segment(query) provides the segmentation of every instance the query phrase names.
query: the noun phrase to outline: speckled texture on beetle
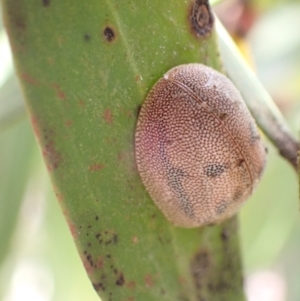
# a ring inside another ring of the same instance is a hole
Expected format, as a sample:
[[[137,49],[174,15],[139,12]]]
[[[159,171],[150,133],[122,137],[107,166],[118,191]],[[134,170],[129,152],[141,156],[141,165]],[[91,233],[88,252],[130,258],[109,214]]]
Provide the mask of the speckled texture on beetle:
[[[259,180],[264,169],[266,158],[266,153],[254,120],[248,110],[239,92],[228,78],[209,67],[199,64],[188,64],[175,67],[168,71],[154,86],[146,98],[139,113],[135,137],[135,148],[137,167],[142,180],[151,197],[170,222],[177,226],[189,228],[220,222],[236,213],[245,200],[251,195]]]

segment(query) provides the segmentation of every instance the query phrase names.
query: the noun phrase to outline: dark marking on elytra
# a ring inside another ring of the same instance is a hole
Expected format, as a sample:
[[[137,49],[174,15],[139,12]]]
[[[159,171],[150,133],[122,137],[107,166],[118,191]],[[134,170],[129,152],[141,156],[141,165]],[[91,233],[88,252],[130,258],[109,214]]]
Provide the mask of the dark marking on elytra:
[[[242,188],[238,187],[234,193],[233,197],[233,201],[235,202],[239,200],[240,200],[241,196],[242,198],[243,192]]]
[[[217,205],[217,206],[215,210],[216,214],[219,214],[220,215],[224,213],[227,208],[227,203],[229,202],[223,201],[221,202]]]
[[[115,34],[112,28],[107,26],[104,30],[103,33],[105,38],[108,42],[112,42],[115,38]]]
[[[227,118],[228,114],[224,113],[220,113],[218,117],[219,117],[219,119],[223,121],[224,120]]]
[[[192,4],[190,11],[189,19],[191,26],[193,34],[194,34],[199,38],[204,38],[210,35],[214,23],[214,19],[208,0],[195,0]]]
[[[194,217],[194,213],[193,209],[190,204],[192,204],[191,203],[188,197],[182,184],[182,179],[188,176],[183,170],[172,165],[167,156],[166,153],[164,146],[165,143],[161,143],[160,148],[160,150],[161,156],[165,164],[166,168],[166,172],[167,178],[169,185],[177,195],[176,199],[180,200],[180,205],[185,213],[188,217],[192,218]]]
[[[224,173],[226,169],[226,166],[222,164],[214,163],[216,164],[211,163],[213,164],[207,164],[209,165],[205,166],[204,171],[205,175],[212,178],[217,177]]]
[[[243,158],[241,159],[239,159],[237,165],[239,167],[240,167],[245,163],[245,159]]]
[[[250,143],[253,144],[257,141],[260,140],[260,136],[256,127],[252,122],[249,123],[250,135]]]

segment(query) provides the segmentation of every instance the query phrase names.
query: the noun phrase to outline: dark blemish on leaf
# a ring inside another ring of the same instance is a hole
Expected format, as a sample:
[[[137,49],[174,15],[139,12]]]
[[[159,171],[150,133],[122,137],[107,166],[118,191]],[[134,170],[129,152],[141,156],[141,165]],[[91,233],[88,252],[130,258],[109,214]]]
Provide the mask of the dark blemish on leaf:
[[[91,40],[91,36],[89,34],[85,33],[84,36],[84,40],[85,42],[89,42]]]
[[[98,239],[102,236],[101,235],[99,232],[96,236],[97,240]]]
[[[99,217],[97,216],[96,215],[95,220],[98,221]]]
[[[121,286],[123,286],[125,282],[124,276],[123,273],[120,273],[120,274],[116,282],[116,285]]]
[[[92,257],[90,254],[87,254],[86,257],[87,260],[92,267],[94,264]]]
[[[113,117],[112,113],[110,109],[106,109],[103,113],[103,117],[106,123],[108,124],[112,124],[113,122]]]
[[[264,150],[265,148],[265,153],[268,154],[268,147],[265,146]]]
[[[228,241],[230,234],[229,236],[229,232],[227,228],[224,228],[221,233],[221,238],[223,242],[227,242],[227,239]]]
[[[105,38],[108,42],[112,42],[115,38],[115,34],[112,28],[108,27],[106,27],[103,32]]]
[[[91,247],[92,244],[90,243],[88,243],[88,247]]]
[[[195,0],[191,7],[189,17],[189,21],[191,26],[192,32],[195,35],[199,38],[204,38],[209,36],[212,30],[212,29],[214,22],[214,18],[210,8],[209,1],[207,0]]]
[[[190,264],[190,268],[197,290],[200,290],[203,286],[203,282],[204,278],[208,275],[209,270],[211,267],[211,259],[208,251],[206,250],[201,250],[196,253]]]
[[[217,177],[224,173],[226,169],[226,166],[221,164],[215,163],[217,164],[208,164],[208,165],[204,167],[204,174],[209,177]]]
[[[91,227],[91,225],[88,225],[88,229],[92,228]]]
[[[100,257],[97,259],[96,268],[101,269],[104,267],[105,262],[103,257]],[[103,280],[105,278],[105,275],[101,275],[104,276],[104,278],[102,277]]]
[[[93,283],[93,285],[94,289],[98,292],[100,290],[105,291],[105,287],[103,283],[99,282],[100,283]]]
[[[26,83],[37,86],[38,85],[40,84],[39,81],[28,74],[26,73],[22,73],[21,75],[22,81],[23,79]]]
[[[65,93],[64,93],[59,85],[54,83],[53,85],[52,83],[52,86],[54,89],[56,93],[56,95],[59,99],[64,100],[66,99],[66,97]]]
[[[107,258],[111,258],[111,255],[107,254],[109,255],[106,255]]]
[[[94,171],[99,171],[104,168],[104,165],[102,164],[92,164],[94,165],[89,166],[89,171],[96,172]]]
[[[42,3],[44,7],[49,7],[50,6],[50,2],[52,1],[48,0],[42,0]]]
[[[93,286],[96,292],[97,291],[98,292],[100,288],[99,288],[98,284],[94,283],[92,283]]]

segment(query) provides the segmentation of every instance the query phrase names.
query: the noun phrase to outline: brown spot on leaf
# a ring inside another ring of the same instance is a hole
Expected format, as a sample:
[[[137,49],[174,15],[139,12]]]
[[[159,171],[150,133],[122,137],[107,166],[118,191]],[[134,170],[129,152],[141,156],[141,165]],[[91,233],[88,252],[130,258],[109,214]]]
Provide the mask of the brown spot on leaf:
[[[154,286],[154,282],[153,277],[149,274],[147,274],[144,279],[145,283],[148,288],[152,288]]]
[[[115,38],[115,33],[113,29],[111,27],[107,26],[104,30],[103,32],[104,36],[104,37],[108,42],[112,42]]]
[[[92,283],[94,288],[97,292],[100,290],[105,291],[105,287],[103,283],[101,282],[97,283]]]
[[[94,171],[99,171],[104,168],[104,165],[102,164],[92,164],[94,165],[89,166],[89,171],[96,172]]]
[[[136,288],[136,283],[133,281],[128,281],[130,282],[126,283],[126,286],[127,288],[132,290]]]
[[[205,278],[208,273],[210,269],[212,264],[210,256],[208,251],[204,250],[200,250],[194,257],[192,260],[190,265],[191,269],[191,273],[193,277],[195,285],[198,290],[202,288],[204,278]]]
[[[118,161],[122,161],[125,157],[125,154],[123,152],[119,152],[121,153],[118,153]]]
[[[31,119],[31,124],[34,131],[34,133],[37,139],[39,139],[41,135],[40,134],[40,130],[38,124],[38,120],[35,116],[31,116],[30,121]]]
[[[81,108],[84,108],[85,106],[85,104],[83,100],[79,100],[78,103]]]
[[[52,86],[54,89],[56,93],[56,96],[60,99],[64,100],[66,99],[66,95],[65,94],[62,90],[60,86],[57,84],[53,84]]]
[[[72,120],[67,120],[65,123],[66,126],[68,127],[72,126],[73,123]]]
[[[58,168],[60,163],[61,163],[61,156],[59,152],[57,150],[54,140],[54,134],[53,130],[44,130],[44,136],[45,142],[42,151],[42,153],[45,159],[48,170],[50,172]]]
[[[99,256],[96,263],[96,267],[99,269],[102,269],[104,267],[104,263],[105,263],[104,259],[101,255],[100,258]]]
[[[40,84],[38,80],[34,78],[27,73],[23,73],[22,72],[21,77],[26,83],[37,86],[38,85]]]
[[[93,272],[93,265],[91,265],[90,261],[85,257],[87,256],[82,256],[82,258],[81,258],[85,269],[88,275],[91,275]]]
[[[112,124],[113,120],[113,118],[112,113],[110,109],[106,109],[103,114],[103,117],[106,123],[111,124]]]
[[[190,11],[189,20],[191,25],[192,33],[198,37],[199,38],[203,38],[209,36],[212,30],[213,25],[214,21],[214,18],[210,8],[209,1],[207,0],[195,0],[192,4]]]

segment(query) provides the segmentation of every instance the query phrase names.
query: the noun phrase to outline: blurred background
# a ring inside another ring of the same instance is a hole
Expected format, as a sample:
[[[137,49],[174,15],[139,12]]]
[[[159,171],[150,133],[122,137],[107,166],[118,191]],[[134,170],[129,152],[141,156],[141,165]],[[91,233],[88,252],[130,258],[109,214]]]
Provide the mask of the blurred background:
[[[66,301],[99,300],[88,280],[51,187],[44,165],[27,118],[21,91],[14,73],[12,59],[2,20],[0,18],[0,301]],[[245,289],[248,301],[291,301],[300,300],[300,221],[297,176],[294,171],[277,153],[270,143],[266,140],[269,151],[267,167],[261,183],[251,199],[244,206],[239,217],[241,229],[240,233],[245,273]],[[266,0],[255,1],[237,0],[226,0],[215,6],[215,11],[229,31],[288,121],[295,135],[299,137],[300,95],[300,1]]]

